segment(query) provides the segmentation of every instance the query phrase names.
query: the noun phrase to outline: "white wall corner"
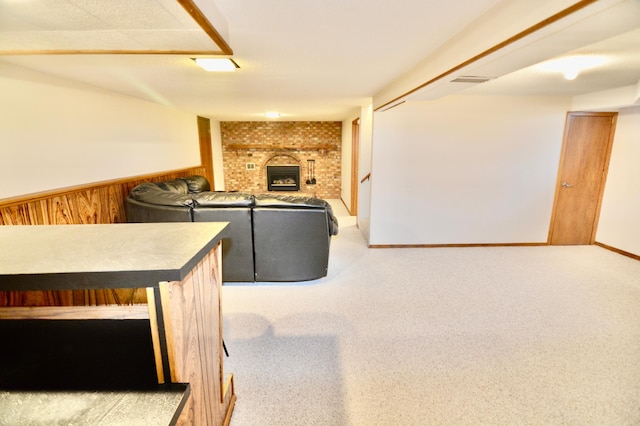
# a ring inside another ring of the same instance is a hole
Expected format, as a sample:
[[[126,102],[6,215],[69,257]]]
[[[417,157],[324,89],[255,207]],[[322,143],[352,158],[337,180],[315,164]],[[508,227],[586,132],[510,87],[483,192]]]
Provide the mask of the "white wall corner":
[[[579,111],[616,110],[640,104],[640,81],[634,85],[631,85],[618,88],[581,95],[576,96],[572,98],[571,111]]]

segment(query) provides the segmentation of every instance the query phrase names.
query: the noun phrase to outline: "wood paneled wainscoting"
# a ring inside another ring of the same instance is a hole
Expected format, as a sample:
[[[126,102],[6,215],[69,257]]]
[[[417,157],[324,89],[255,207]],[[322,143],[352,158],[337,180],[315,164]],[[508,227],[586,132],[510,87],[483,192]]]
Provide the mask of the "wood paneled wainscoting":
[[[125,200],[132,188],[141,183],[151,181],[156,182],[194,175],[205,175],[205,166],[196,166],[188,168],[76,186],[5,199],[0,199],[0,225],[50,225],[73,224],[106,224],[126,222]],[[0,292],[0,306],[62,306],[131,305],[147,303],[145,290],[136,289],[102,289],[100,290],[80,290]]]
[[[196,166],[188,168],[89,184],[82,185],[5,199],[0,199],[0,225],[42,225],[75,224],[98,224],[121,223],[127,222],[124,204],[125,199],[133,187],[141,183],[149,181],[155,182],[193,175],[200,175],[205,176],[205,166]]]

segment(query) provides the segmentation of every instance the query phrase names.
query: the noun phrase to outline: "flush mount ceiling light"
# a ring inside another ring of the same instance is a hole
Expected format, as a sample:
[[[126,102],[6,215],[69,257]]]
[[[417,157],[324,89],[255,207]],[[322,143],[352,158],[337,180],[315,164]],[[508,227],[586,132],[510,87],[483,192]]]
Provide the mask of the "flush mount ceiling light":
[[[607,62],[607,58],[600,56],[588,56],[573,56],[565,57],[544,62],[537,67],[541,70],[548,72],[555,72],[562,73],[567,80],[572,80],[576,78],[578,74],[587,69],[593,68],[604,64]]]
[[[483,83],[491,80],[495,77],[473,76],[460,76],[450,81],[453,83]]]
[[[264,116],[268,118],[278,118],[282,115],[278,112],[272,111],[268,111],[264,113]]]
[[[233,72],[240,68],[234,60],[230,58],[196,58],[192,60],[194,60],[199,66],[207,71],[212,72]]]

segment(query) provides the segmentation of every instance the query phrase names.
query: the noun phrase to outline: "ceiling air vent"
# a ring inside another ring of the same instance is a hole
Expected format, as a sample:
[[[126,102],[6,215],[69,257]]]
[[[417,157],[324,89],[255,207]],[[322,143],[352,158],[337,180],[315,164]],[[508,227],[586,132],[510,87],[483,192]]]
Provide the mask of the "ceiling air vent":
[[[451,82],[456,83],[483,83],[485,82],[493,79],[492,77],[472,76],[460,76],[451,81]]]

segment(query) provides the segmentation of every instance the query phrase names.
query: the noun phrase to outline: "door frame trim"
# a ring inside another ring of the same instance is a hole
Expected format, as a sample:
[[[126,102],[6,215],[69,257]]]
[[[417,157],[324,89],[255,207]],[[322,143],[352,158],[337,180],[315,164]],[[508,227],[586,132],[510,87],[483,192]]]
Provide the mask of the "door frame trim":
[[[205,168],[205,176],[210,183],[211,189],[213,191],[215,187],[214,177],[212,144],[211,131],[211,121],[208,117],[197,116],[197,122],[199,146],[200,158],[201,165]]]
[[[352,121],[352,139],[351,162],[351,183],[350,206],[350,212],[351,216],[358,216],[358,194],[359,190],[358,185],[359,153],[360,125],[360,118],[357,118]]]

